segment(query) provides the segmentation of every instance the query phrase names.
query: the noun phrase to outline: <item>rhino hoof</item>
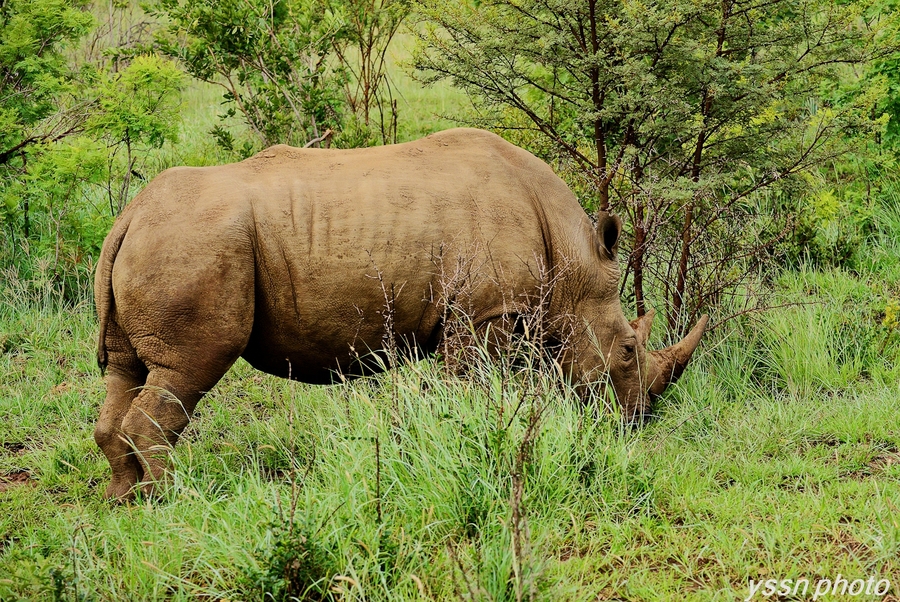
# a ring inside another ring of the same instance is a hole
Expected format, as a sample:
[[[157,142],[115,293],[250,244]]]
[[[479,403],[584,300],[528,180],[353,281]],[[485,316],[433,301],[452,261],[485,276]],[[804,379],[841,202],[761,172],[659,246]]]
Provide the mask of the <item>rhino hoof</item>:
[[[104,494],[104,499],[106,499],[116,503],[125,503],[133,500],[135,496],[134,487],[134,483],[123,480],[118,480],[114,479],[107,488]]]

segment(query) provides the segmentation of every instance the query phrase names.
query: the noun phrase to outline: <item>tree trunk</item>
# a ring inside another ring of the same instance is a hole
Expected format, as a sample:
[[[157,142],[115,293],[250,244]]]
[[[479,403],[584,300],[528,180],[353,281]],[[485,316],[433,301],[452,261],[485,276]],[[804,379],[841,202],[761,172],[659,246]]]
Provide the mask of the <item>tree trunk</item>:
[[[28,240],[30,236],[30,203],[26,194],[24,201],[24,235],[26,240]],[[28,168],[27,163],[27,158],[26,153],[22,150],[21,155],[23,167],[23,174],[26,173]]]
[[[684,305],[684,297],[686,293],[687,275],[692,239],[691,230],[695,201],[690,201],[685,210],[685,216],[681,234],[681,249],[676,286],[672,301],[672,309],[668,316],[669,329],[674,332],[678,327],[678,319]],[[701,174],[702,156],[707,136],[707,125],[713,102],[713,97],[708,87],[704,90],[702,108],[702,124],[697,139],[691,165],[691,180],[698,184]],[[721,24],[717,32],[717,40],[716,57],[721,56],[724,47],[726,24],[729,17],[732,5],[731,0],[722,0]],[[681,330],[686,326],[683,322]]]
[[[634,228],[635,236],[633,255],[633,285],[637,317],[641,317],[646,313],[645,300],[643,288],[643,263],[647,238],[647,229],[645,223],[645,202],[639,187],[642,176],[642,168],[639,164],[634,167],[633,171],[635,194]]]
[[[682,309],[683,305],[687,279],[687,273],[689,261],[691,240],[691,229],[694,205],[692,201],[686,208],[685,213],[685,217],[681,235],[681,251],[679,262],[676,286],[673,294],[672,307],[668,317],[669,330],[674,333],[678,328],[678,319]]]
[[[594,134],[597,156],[596,176],[598,185],[599,203],[599,210],[604,211],[609,211],[609,186],[610,180],[607,176],[607,152],[602,122],[599,116],[594,119]],[[594,108],[598,115],[603,105],[603,98],[600,88],[600,75],[598,66],[592,66],[590,70],[591,88],[591,95]],[[595,56],[599,50],[599,42],[597,34],[596,0],[589,0],[589,12],[591,43],[592,50]]]
[[[24,200],[24,236],[26,240],[30,237],[30,219],[29,215],[30,207],[28,198],[26,197]]]

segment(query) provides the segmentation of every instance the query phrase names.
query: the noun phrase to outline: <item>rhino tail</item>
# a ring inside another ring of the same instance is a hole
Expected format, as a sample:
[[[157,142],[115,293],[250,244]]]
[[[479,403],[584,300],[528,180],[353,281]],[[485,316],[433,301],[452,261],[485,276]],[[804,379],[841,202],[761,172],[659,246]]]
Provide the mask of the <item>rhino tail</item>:
[[[104,373],[108,362],[108,354],[106,344],[106,337],[109,324],[115,303],[112,286],[112,274],[115,260],[131,221],[130,216],[123,215],[117,219],[105,240],[98,261],[94,282],[94,290],[95,304],[100,327],[98,339],[97,360],[101,373]]]

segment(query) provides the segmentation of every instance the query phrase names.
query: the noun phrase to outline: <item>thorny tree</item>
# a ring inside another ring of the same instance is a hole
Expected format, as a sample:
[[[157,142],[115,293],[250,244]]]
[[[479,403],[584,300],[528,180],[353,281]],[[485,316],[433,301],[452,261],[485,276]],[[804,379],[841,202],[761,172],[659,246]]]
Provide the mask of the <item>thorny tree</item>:
[[[871,58],[884,20],[861,3],[836,3],[825,0],[663,0],[649,4],[638,0],[489,0],[479,3],[424,0],[417,7],[424,20],[415,64],[425,82],[447,78],[475,98],[480,109],[477,124],[505,130],[566,171],[587,208],[611,209],[627,215],[633,243],[626,270],[638,315],[645,314],[648,296],[665,307],[670,330],[679,333],[703,311],[734,291],[780,229],[761,220],[754,194],[844,151],[843,131],[880,126],[864,100],[829,106],[815,100],[822,84],[835,79],[840,70]]]
[[[377,127],[382,143],[397,143],[397,108],[392,85],[388,72],[388,50],[409,10],[409,2],[405,0],[344,0],[341,4],[345,35],[343,38],[335,38],[335,51],[343,66],[350,74],[347,83],[347,101],[352,112],[362,120],[366,129],[372,131]],[[378,124],[372,123],[377,110]]]

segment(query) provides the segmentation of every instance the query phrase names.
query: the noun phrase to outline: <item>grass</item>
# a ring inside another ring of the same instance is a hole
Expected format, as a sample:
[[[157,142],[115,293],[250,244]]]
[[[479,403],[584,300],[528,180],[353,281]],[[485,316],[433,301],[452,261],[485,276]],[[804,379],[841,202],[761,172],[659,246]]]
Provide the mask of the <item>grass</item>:
[[[710,338],[674,392],[660,401],[660,419],[644,430],[624,431],[612,416],[596,417],[537,371],[517,375],[504,365],[481,365],[468,380],[450,379],[431,361],[407,365],[392,374],[333,387],[306,386],[269,377],[239,363],[202,403],[176,453],[173,480],[161,500],[114,507],[100,500],[109,468],[90,437],[104,387],[93,360],[94,317],[88,303],[69,309],[31,292],[27,283],[7,284],[0,315],[4,351],[0,356],[0,475],[27,471],[30,483],[0,492],[0,599],[133,600],[263,599],[262,592],[298,595],[308,588],[311,599],[398,600],[404,599],[729,600],[749,595],[749,579],[885,578],[900,583],[900,431],[896,341],[877,356],[841,338],[849,305],[867,289],[857,276],[836,272],[788,274],[780,285],[787,291],[816,289],[820,304],[783,309]],[[526,434],[535,411],[541,416],[531,445]],[[514,504],[516,473],[522,474],[524,496]],[[877,315],[857,328],[878,330]]]

